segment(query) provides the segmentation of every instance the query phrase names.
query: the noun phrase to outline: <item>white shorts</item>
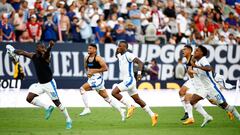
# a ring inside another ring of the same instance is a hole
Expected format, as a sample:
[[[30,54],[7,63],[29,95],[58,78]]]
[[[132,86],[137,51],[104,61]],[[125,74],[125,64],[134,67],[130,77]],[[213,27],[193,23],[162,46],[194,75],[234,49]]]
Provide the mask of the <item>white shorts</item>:
[[[105,85],[104,87],[105,83],[104,80],[102,76],[92,76],[92,77],[88,79],[87,83],[89,83],[90,87],[94,90],[98,91],[101,90],[105,90]]]
[[[128,78],[123,80],[121,83],[117,84],[117,88],[118,87],[120,91],[125,92],[123,91],[127,91],[130,96],[137,94],[136,81],[134,77],[130,77]]]
[[[188,88],[187,93],[190,94],[194,94],[196,90],[195,89],[193,85],[193,83],[191,79],[188,80],[182,85]]]
[[[36,83],[32,84],[29,88],[29,92],[39,95],[44,94],[42,93],[47,93],[51,99],[51,100],[55,100],[59,99],[57,91],[57,87],[56,83],[54,79],[53,79],[49,82],[44,84]]]
[[[214,86],[212,87],[208,87],[198,88],[196,89],[196,93],[194,93],[202,97],[203,98],[207,98],[207,99],[212,101],[216,103],[217,104],[222,104],[223,102],[227,102],[226,101],[222,93],[221,92],[219,87],[218,86]]]

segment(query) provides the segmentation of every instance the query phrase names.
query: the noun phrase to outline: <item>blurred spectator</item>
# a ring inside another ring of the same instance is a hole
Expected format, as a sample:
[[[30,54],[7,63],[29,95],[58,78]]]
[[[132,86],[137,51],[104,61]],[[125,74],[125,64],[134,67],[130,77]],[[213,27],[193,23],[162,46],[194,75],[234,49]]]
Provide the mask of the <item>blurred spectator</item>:
[[[186,35],[185,34],[185,33],[187,30],[188,23],[187,18],[187,14],[184,10],[183,8],[180,13],[180,14],[177,15],[177,20],[176,18],[177,23],[178,33],[177,42],[181,41],[181,38]]]
[[[233,34],[231,33],[230,32],[228,39],[226,41],[228,45],[236,45],[237,42],[236,41]]]
[[[72,41],[75,42],[84,42],[84,41],[81,36],[80,32],[80,28],[79,19],[75,16],[74,15],[73,20],[71,23],[71,29]]]
[[[62,41],[61,40],[60,38],[60,42],[61,42],[64,41],[64,42],[68,40],[68,36],[70,28],[70,22],[69,18],[66,14],[66,10],[63,8],[61,8],[60,11],[60,29],[61,33]]]
[[[134,24],[130,22],[129,22],[127,23],[126,24],[126,42],[130,43],[131,44],[138,42],[136,40],[136,28]]]
[[[29,36],[36,42],[40,41],[41,36],[42,34],[42,30],[40,25],[37,21],[37,17],[34,13],[33,16],[32,14],[29,23],[28,21],[26,25]]]
[[[146,29],[145,40],[145,42],[150,44],[154,44],[155,42],[158,38],[156,34],[157,32],[156,26],[152,23],[149,23]]]
[[[151,14],[148,10],[148,7],[146,6],[142,6],[141,9],[141,17],[140,15],[141,21],[141,26],[143,34],[145,34],[145,32],[147,25],[148,25],[151,18]]]
[[[114,42],[111,32],[112,29],[108,26],[106,29],[105,35],[104,39],[105,37],[105,43],[114,43]]]
[[[12,0],[12,3],[11,4],[14,9],[16,12],[20,9],[21,1],[22,0]]]
[[[135,24],[137,36],[138,35],[141,33],[141,18],[140,20],[141,16],[141,13],[139,9],[138,8],[137,4],[136,3],[132,3],[131,8],[130,12],[129,10],[129,15],[130,19],[133,24],[134,26]]]
[[[52,14],[49,13],[47,16],[47,20],[44,24],[43,27],[43,40],[46,42],[48,42],[52,40],[55,41],[57,41],[57,34],[56,32],[57,28],[57,24],[56,26],[53,22],[53,19]]]
[[[112,18],[107,21],[107,25],[112,29],[114,28],[117,23],[118,25],[117,14],[112,14],[111,17]]]
[[[227,45],[227,43],[225,39],[225,37],[223,33],[220,33],[220,38],[217,44],[218,45]]]
[[[207,11],[207,9],[214,9],[214,5],[208,0],[204,0],[206,1],[202,4],[204,12],[205,11]]]
[[[77,14],[74,12],[75,7],[76,6],[72,5],[69,7],[69,11],[67,13],[68,18],[69,16],[70,21],[73,21],[73,17]]]
[[[51,1],[53,0],[44,0],[43,5],[44,10],[47,10],[48,8],[51,4]]]
[[[90,25],[83,19],[80,19],[79,23],[80,27],[80,33],[83,40],[84,42],[84,39],[86,43],[89,43],[92,35],[93,33],[92,34],[92,29]]]
[[[98,25],[95,29],[95,38],[96,36],[95,41],[98,45],[99,43],[102,44],[104,43],[105,38],[104,38],[106,30],[105,26],[101,26],[103,25],[100,19],[99,21],[98,19],[97,23]]]
[[[151,12],[151,16],[152,18],[151,22],[155,25],[156,29],[159,29],[163,22],[163,19],[165,15],[164,15],[160,9],[159,11],[156,5],[153,5]]]
[[[151,61],[151,65],[148,69],[147,72],[150,76],[150,80],[153,81],[154,81],[158,80],[159,70],[159,69],[156,59],[153,58]]]
[[[0,22],[0,41],[3,42],[11,42],[15,41],[15,38],[13,26],[12,24],[8,22],[8,15],[7,13],[3,13],[1,17],[2,19]]]
[[[174,45],[176,45],[177,41],[177,36],[176,35],[172,35],[169,40],[169,44]]]
[[[91,6],[90,4],[88,8],[87,11],[88,9],[87,13],[88,11],[88,16],[90,19],[90,24],[92,28],[93,33],[95,34],[95,29],[97,26],[97,20],[99,20],[99,14],[102,14],[103,12],[101,8],[99,8],[96,1],[92,1]]]
[[[39,12],[43,10],[44,9],[42,5],[42,0],[36,0],[36,2],[34,4],[35,9]]]
[[[19,38],[19,41],[22,42],[34,42],[34,41],[29,35],[28,31],[26,29]]]
[[[18,13],[15,14],[13,25],[15,26],[15,32],[16,40],[19,41],[19,36],[22,35],[23,31],[27,30],[26,29],[26,23],[27,23],[24,17],[24,13],[22,9],[21,8],[18,12]]]
[[[6,13],[8,16],[9,17],[14,15],[15,11],[11,4],[7,3],[7,0],[1,0],[0,5],[0,15],[1,17],[3,13]]]
[[[119,17],[118,20],[118,24],[116,24],[113,30],[114,34],[113,32],[113,37],[116,42],[123,40],[126,40],[126,35],[125,31],[126,33],[125,27],[125,23],[123,18],[121,17]]]
[[[23,1],[21,4],[21,8],[23,11],[24,18],[24,22],[27,22],[28,20],[29,11],[28,6],[28,2],[27,1]]]
[[[225,23],[229,24],[231,26],[236,26],[237,24],[237,22],[234,16],[233,12],[230,12],[228,18],[225,19]]]
[[[164,14],[165,15],[170,18],[174,18],[175,19],[176,18],[176,14],[174,2],[173,0],[168,0],[167,2],[167,6],[164,10],[163,12]]]
[[[236,37],[237,46],[238,45],[240,45],[240,33],[238,33]]]
[[[184,79],[185,73],[186,72],[185,69],[184,65],[183,65],[181,57],[180,59],[179,57],[178,62],[175,68],[174,75],[175,79],[182,80]]]

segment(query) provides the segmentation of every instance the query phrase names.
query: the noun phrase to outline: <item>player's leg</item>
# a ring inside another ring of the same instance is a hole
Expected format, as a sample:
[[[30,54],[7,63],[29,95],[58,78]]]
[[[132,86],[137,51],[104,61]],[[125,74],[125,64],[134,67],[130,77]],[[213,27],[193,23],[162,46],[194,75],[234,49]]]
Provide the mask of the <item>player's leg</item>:
[[[83,84],[80,88],[80,94],[81,94],[84,105],[84,110],[78,115],[83,116],[87,114],[91,113],[91,111],[88,104],[88,99],[86,91],[88,91],[92,88],[91,87],[89,83],[87,83]]]
[[[120,113],[122,118],[122,121],[125,121],[126,116],[125,115],[126,110],[121,108],[121,106],[116,102],[117,101],[109,97],[105,89],[102,90],[99,90],[98,92],[100,96],[104,98],[105,101],[109,103],[112,107],[116,108]]]
[[[114,97],[129,108],[131,108],[133,106],[129,100],[125,97],[120,94],[121,91],[126,91],[127,89],[123,82],[119,84],[115,84],[113,85],[112,96]]]
[[[226,102],[224,102],[221,104],[218,105],[220,106],[225,110],[228,112],[231,112],[240,122],[240,115],[236,108],[235,107],[230,105],[225,101]]]
[[[188,117],[187,108],[185,100],[184,101],[186,93],[188,89],[189,88],[183,85],[180,89],[179,92],[180,99],[184,109],[185,113],[183,117],[182,116],[181,120],[186,120]]]
[[[62,105],[59,99],[54,99],[56,100],[52,100],[53,102],[64,115],[66,120],[66,127],[67,129],[71,129],[72,127],[72,121],[67,110],[67,108]]]
[[[187,119],[191,119],[191,122],[194,123],[193,113],[192,109],[192,105],[190,103],[191,97],[192,99],[192,94],[189,94],[187,92],[184,99],[187,112],[188,116],[187,114],[187,117],[184,117],[180,120],[185,120],[185,118]]]
[[[44,92],[42,86],[41,88],[41,84],[35,83],[36,84],[32,84],[29,88],[29,92],[26,99],[27,101],[28,102],[39,107],[43,107],[45,110],[45,119],[48,119],[50,116],[53,109],[53,106],[43,103],[43,102],[37,97]]]
[[[57,87],[56,83],[54,79],[52,79],[49,83],[45,84],[44,85],[44,90],[49,96],[53,102],[64,115],[66,120],[66,128],[69,129],[72,127],[72,121],[70,117],[66,107],[63,106],[59,99],[59,97],[57,91]]]
[[[152,126],[155,126],[157,124],[158,120],[158,114],[154,113],[150,108],[139,96],[135,90],[135,92],[131,91],[127,92],[129,93],[136,103],[140,105],[143,110],[148,113],[152,120]]]
[[[212,116],[209,115],[203,108],[200,103],[198,103],[199,101],[203,99],[203,97],[206,97],[206,93],[201,93],[203,94],[193,94],[193,95],[190,102],[191,104],[196,110],[198,112],[204,117],[204,120],[201,126],[202,127],[206,126],[205,125],[213,120]]]

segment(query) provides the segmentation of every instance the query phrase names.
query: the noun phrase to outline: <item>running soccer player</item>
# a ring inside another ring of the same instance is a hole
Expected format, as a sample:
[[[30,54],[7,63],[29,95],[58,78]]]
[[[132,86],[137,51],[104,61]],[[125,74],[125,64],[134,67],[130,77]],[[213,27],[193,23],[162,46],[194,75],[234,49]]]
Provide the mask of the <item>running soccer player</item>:
[[[185,114],[181,120],[187,120],[182,123],[186,125],[190,124],[193,124],[195,122],[193,116],[192,109],[192,105],[190,104],[190,100],[195,90],[194,85],[193,87],[192,82],[193,74],[189,74],[188,72],[188,78],[189,78],[183,85],[180,89],[179,94],[180,98],[184,108],[185,112]],[[193,50],[191,46],[189,45],[185,45],[182,51],[184,56],[187,60],[186,67],[186,69],[190,68],[192,62],[194,58],[193,59],[193,55],[191,55]],[[196,109],[200,114],[207,114],[207,113],[199,102],[198,104],[197,102]]]
[[[143,66],[143,65],[142,61],[131,53],[127,51],[128,47],[128,43],[125,41],[120,41],[116,53],[116,55],[119,61],[120,76],[124,77],[123,78],[123,81],[115,86],[113,89],[112,94],[113,96],[128,107],[127,118],[130,118],[132,115],[135,109],[135,106],[131,105],[131,103],[124,97],[120,94],[120,92],[127,91],[129,95],[133,98],[133,100],[143,108],[143,110],[147,112],[150,116],[152,120],[152,126],[154,126],[157,124],[158,120],[158,114],[152,112],[152,111],[149,107],[139,96],[137,92],[136,85],[136,81],[134,77],[133,66],[134,63],[138,64],[139,69],[137,77],[138,82],[142,78],[141,73]]]
[[[197,103],[201,100],[208,97],[212,98],[221,108],[229,112],[233,113],[233,114],[240,122],[240,116],[238,112],[234,106],[230,106],[226,101],[224,97],[220,91],[219,87],[213,77],[212,67],[210,65],[206,57],[204,56],[206,56],[208,52],[206,48],[205,47],[200,45],[195,51],[194,53],[194,57],[196,60],[196,62],[192,62],[191,66],[192,64],[193,69],[189,69],[188,72],[194,75],[193,84],[195,88],[196,92],[193,95],[190,102],[193,107],[196,108]],[[205,114],[204,115],[204,120],[201,126],[202,127],[203,127],[208,123],[213,120],[212,116]]]
[[[88,55],[84,62],[84,65],[87,72],[88,77],[88,81],[81,86],[80,88],[80,92],[82,96],[83,102],[85,106],[85,107],[82,113],[80,113],[80,117],[81,116],[91,113],[90,109],[89,109],[87,97],[86,92],[92,89],[97,91],[100,96],[103,97],[105,101],[115,108],[120,112],[122,119],[122,121],[124,121],[126,116],[125,115],[126,110],[121,108],[119,104],[116,101],[118,100],[113,100],[113,99],[109,97],[104,86],[103,73],[104,72],[108,70],[108,68],[105,62],[102,57],[97,55],[97,46],[94,44],[89,44],[88,47]]]
[[[11,46],[7,46],[7,52],[8,50],[11,54],[15,54],[24,56],[31,59],[34,65],[36,72],[38,80],[38,83],[35,83],[30,86],[28,95],[27,96],[26,101],[34,105],[45,108],[45,119],[49,119],[54,108],[53,106],[45,104],[39,99],[37,97],[42,94],[45,93],[50,97],[53,102],[63,113],[66,119],[66,127],[67,129],[71,129],[72,125],[72,121],[69,115],[67,110],[61,103],[58,96],[56,83],[52,76],[52,71],[50,67],[49,68],[50,60],[50,52],[55,43],[52,41],[49,42],[49,47],[46,49],[45,45],[40,43],[37,44],[36,48],[36,52],[27,52],[23,50],[16,50]]]

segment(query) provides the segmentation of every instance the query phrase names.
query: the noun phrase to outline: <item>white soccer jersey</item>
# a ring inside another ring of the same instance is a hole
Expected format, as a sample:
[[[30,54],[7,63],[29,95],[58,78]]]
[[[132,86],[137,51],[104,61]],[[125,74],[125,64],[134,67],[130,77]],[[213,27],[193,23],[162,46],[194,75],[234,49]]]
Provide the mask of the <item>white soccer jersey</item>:
[[[129,52],[124,53],[123,55],[119,54],[117,55],[119,62],[120,76],[122,80],[128,79],[129,78],[133,78],[134,80],[133,64],[134,64],[133,62],[134,58],[136,58],[136,56],[135,56],[131,53]]]

